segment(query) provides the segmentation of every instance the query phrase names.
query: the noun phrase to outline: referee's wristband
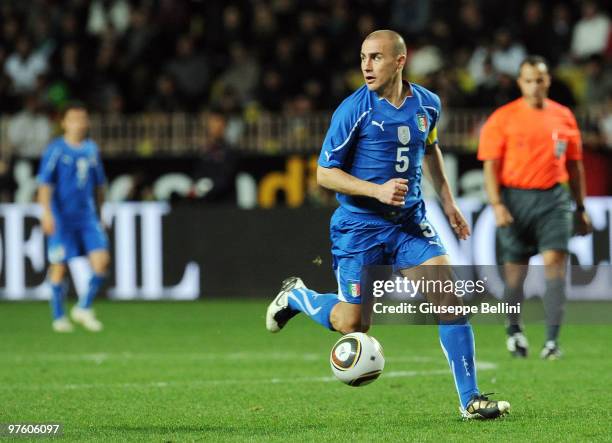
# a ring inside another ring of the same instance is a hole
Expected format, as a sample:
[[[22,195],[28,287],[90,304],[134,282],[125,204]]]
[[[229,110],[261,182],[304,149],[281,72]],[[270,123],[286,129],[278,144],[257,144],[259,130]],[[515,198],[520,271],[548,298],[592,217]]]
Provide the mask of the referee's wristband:
[[[578,212],[585,212],[585,207],[582,203],[581,205],[576,205],[575,211]]]

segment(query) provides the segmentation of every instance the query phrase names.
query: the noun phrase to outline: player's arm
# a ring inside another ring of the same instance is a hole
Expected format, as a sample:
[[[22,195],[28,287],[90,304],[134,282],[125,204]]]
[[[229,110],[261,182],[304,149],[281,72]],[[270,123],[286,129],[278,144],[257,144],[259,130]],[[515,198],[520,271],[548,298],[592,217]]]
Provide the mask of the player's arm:
[[[581,235],[585,235],[592,232],[592,224],[585,210],[584,204],[586,193],[585,174],[582,160],[568,160],[566,162],[569,175],[569,187],[576,204],[576,234]]]
[[[54,186],[57,182],[56,167],[60,152],[52,147],[47,147],[41,159],[37,180],[39,185],[38,187],[37,202],[41,205],[42,209],[41,225],[45,234],[50,235],[54,233],[55,229],[55,222],[51,206],[52,198],[54,190]]]
[[[105,202],[106,188],[107,183],[106,176],[102,160],[99,149],[96,144],[96,165],[94,169],[95,197],[95,201],[97,206],[97,213],[100,220],[102,220],[102,208]]]
[[[51,200],[53,191],[53,187],[48,184],[41,184],[38,189],[38,193],[37,200],[41,206],[43,211],[42,215],[41,220],[42,227],[45,234],[49,235],[53,234],[55,230],[55,226],[54,219],[51,207]]]
[[[579,127],[573,114],[568,109],[567,114],[567,123],[570,128],[569,135],[568,146],[566,154],[566,166],[569,177],[569,187],[576,204],[575,225],[575,232],[579,235],[585,235],[592,232],[592,225],[584,206],[586,191],[586,184],[585,173],[582,158],[582,142]]]
[[[441,203],[444,211],[452,227],[457,235],[461,239],[466,239],[470,234],[470,229],[464,217],[458,207],[452,193],[445,171],[442,154],[437,142],[435,142],[426,146],[425,154],[423,160],[423,171],[428,181],[432,184]]]
[[[319,165],[317,168],[317,181],[320,186],[342,194],[353,196],[362,196],[374,198],[383,203],[394,206],[403,206],[408,187],[408,180],[400,178],[394,178],[381,185],[359,179],[351,175],[339,168],[327,168]]]
[[[500,182],[502,162],[505,151],[507,135],[504,129],[506,126],[505,114],[499,109],[489,117],[483,126],[480,135],[478,150],[478,159],[483,161],[484,186],[488,197],[489,202],[494,211],[496,222],[496,226],[503,227],[510,225],[514,220],[509,210],[505,205],[501,196],[500,187]]]
[[[499,174],[500,176],[501,161],[498,159],[492,159],[488,160],[484,160],[483,172],[484,174],[484,184],[490,205],[493,207],[497,227],[504,227],[510,225],[514,221],[512,216],[502,200],[500,191]]]
[[[400,178],[394,178],[381,185],[365,181],[349,174],[343,168],[349,153],[355,148],[357,135],[360,130],[360,124],[369,112],[357,99],[351,98],[344,101],[333,114],[327,133],[325,137],[317,168],[317,182],[320,186],[339,193],[351,196],[360,196],[374,198],[383,203],[394,206],[403,206],[408,187],[408,181]]]
[[[106,189],[104,185],[100,185],[96,187],[96,197],[97,211],[100,218],[101,218],[102,212],[102,208],[105,201],[105,193]]]

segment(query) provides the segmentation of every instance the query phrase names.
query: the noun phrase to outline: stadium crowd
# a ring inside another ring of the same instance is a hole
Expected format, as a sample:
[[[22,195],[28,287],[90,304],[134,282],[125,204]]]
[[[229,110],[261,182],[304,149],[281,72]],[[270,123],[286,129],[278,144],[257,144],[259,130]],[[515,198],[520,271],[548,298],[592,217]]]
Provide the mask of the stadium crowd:
[[[394,28],[405,36],[409,49],[408,76],[440,94],[445,108],[494,108],[518,96],[514,79],[520,60],[529,52],[546,56],[555,74],[551,97],[570,106],[609,106],[601,122],[612,149],[612,39],[609,12],[594,1],[564,0],[537,0],[502,2],[495,0],[304,0],[249,0],[227,2],[186,0],[33,0],[27,2],[8,0],[0,4],[0,115],[13,114],[12,138],[47,139],[51,130],[50,116],[70,99],[79,98],[94,112],[110,114],[153,112],[198,112],[209,109],[235,116],[252,109],[275,112],[305,112],[333,109],[339,101],[362,83],[357,51],[363,38],[377,27]]]

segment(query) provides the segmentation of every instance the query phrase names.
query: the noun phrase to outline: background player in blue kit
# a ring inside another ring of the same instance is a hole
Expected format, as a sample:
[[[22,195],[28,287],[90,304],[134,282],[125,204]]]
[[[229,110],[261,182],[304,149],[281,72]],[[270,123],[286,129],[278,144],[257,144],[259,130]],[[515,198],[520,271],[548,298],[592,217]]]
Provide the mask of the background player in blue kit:
[[[40,165],[38,178],[39,184],[38,202],[43,206],[43,214],[41,220],[43,230],[48,237],[47,251],[50,264],[48,274],[52,290],[51,306],[53,321],[53,329],[58,332],[70,332],[74,329],[64,312],[64,299],[67,288],[65,281],[66,264],[69,259],[79,256],[87,255],[93,271],[86,294],[71,311],[71,318],[89,331],[100,331],[103,325],[96,317],[92,308],[93,301],[104,281],[109,262],[108,241],[101,224],[98,214],[104,195],[105,175],[96,143],[87,137],[89,119],[87,110],[81,104],[71,104],[65,110],[62,122],[64,135],[50,142],[44,154]]]
[[[392,265],[404,275],[415,279],[432,269],[421,265],[439,265],[437,275],[450,277],[449,259],[439,237],[427,220],[420,185],[422,173],[426,174],[436,190],[445,213],[456,234],[463,240],[470,235],[470,230],[453,197],[445,175],[441,153],[437,141],[437,124],[440,114],[440,100],[436,95],[422,87],[402,80],[402,71],[406,61],[406,46],[401,36],[393,31],[379,30],[366,37],[361,49],[361,67],[366,84],[342,102],[334,114],[321,151],[317,173],[318,184],[336,192],[340,205],[331,219],[332,252],[338,285],[338,294],[321,294],[307,288],[300,278],[293,277],[284,281],[280,292],[268,308],[265,325],[270,332],[277,332],[297,313],[302,312],[327,328],[345,333],[369,329],[361,317],[359,285],[362,266],[369,265]],[[460,409],[464,418],[495,418],[506,413],[511,405],[505,401],[493,401],[481,394],[477,388],[473,331],[466,318],[441,314],[439,328],[440,342],[449,362],[460,400]],[[429,300],[438,304],[457,305],[462,303],[454,294],[426,294]]]

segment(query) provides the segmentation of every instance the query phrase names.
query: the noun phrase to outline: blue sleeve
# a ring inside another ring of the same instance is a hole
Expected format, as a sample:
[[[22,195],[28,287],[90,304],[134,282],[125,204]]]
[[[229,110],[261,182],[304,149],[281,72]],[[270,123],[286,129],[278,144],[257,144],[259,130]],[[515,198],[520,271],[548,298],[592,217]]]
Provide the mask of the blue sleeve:
[[[57,185],[57,166],[61,150],[50,144],[45,151],[40,162],[37,180],[40,184],[44,184]]]
[[[348,154],[355,142],[360,124],[370,111],[368,110],[362,110],[353,100],[345,100],[333,114],[330,125],[324,140],[320,156],[318,162],[320,166],[328,168],[342,167]]]
[[[434,144],[438,142],[438,123],[440,119],[441,111],[441,102],[438,96],[432,93],[431,92],[430,100],[428,100],[428,104],[423,106],[426,110],[429,116],[430,122],[431,122],[428,131],[428,136],[426,141],[426,145],[430,145]]]
[[[100,155],[99,150],[96,145],[95,153],[96,151],[96,162],[94,170],[94,178],[96,186],[101,186],[106,184],[106,177],[102,161]]]

